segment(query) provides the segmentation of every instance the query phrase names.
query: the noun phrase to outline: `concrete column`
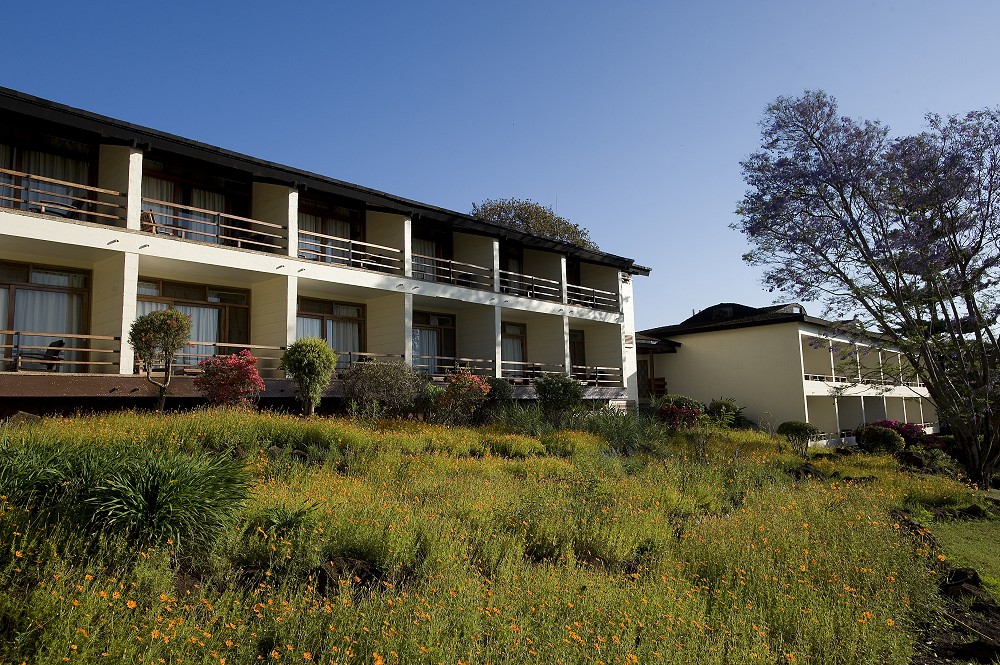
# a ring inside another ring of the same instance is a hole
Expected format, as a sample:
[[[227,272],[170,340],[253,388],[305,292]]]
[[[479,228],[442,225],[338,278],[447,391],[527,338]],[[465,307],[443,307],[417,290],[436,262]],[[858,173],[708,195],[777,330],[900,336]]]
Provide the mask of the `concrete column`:
[[[98,187],[121,192],[125,195],[124,199],[102,194],[98,195],[99,200],[111,202],[125,206],[124,228],[140,230],[142,168],[143,154],[141,150],[129,146],[101,145],[99,153],[98,178]],[[112,209],[101,206],[97,212],[108,213]]]
[[[413,272],[412,265],[412,219],[408,216],[404,221],[403,246],[403,255],[404,277],[412,277]],[[407,362],[409,365],[411,352],[410,349],[410,332],[408,327],[407,338]],[[409,310],[412,316],[412,298],[407,302],[411,302],[411,309]]]
[[[566,314],[561,316],[562,321],[564,364],[566,375],[572,375],[571,359],[569,339],[569,318]]]
[[[286,347],[295,341],[297,306],[297,277],[280,275],[264,281],[251,284],[250,343],[256,345],[279,347],[278,350],[262,349],[251,350],[259,359],[259,370],[266,376],[275,376],[278,372],[278,366],[283,352],[280,347]]]
[[[492,243],[493,255],[492,267],[494,280],[493,292],[500,293],[500,247],[498,239],[493,239]]]
[[[499,379],[502,375],[502,309],[499,304],[494,307],[494,324],[495,346],[495,376]]]
[[[638,404],[639,391],[635,339],[634,305],[632,283],[632,275],[623,271],[619,277],[619,301],[622,309],[621,330],[621,362],[623,382],[627,392],[627,400],[633,404]],[[801,344],[799,344],[800,361],[801,365]],[[803,375],[800,371],[800,380]]]
[[[406,364],[412,367],[413,356],[412,351],[413,298],[412,292],[404,294],[404,315],[403,319],[404,343],[404,359]],[[407,233],[407,253],[409,253],[409,233]],[[407,266],[411,265],[408,259]]]
[[[267,232],[282,235],[281,239],[273,239],[274,244],[284,244],[288,256],[297,256],[297,241],[298,191],[287,186],[260,182],[254,182],[252,188],[251,218],[265,222],[279,225],[282,229],[265,228]]]
[[[561,302],[565,304],[568,302],[567,285],[568,278],[567,265],[567,257],[563,255],[559,257],[560,259],[560,273],[561,295]]]
[[[91,353],[92,361],[112,361],[113,365],[95,366],[90,372],[132,374],[134,369],[134,352],[128,344],[128,335],[136,316],[136,297],[138,277],[138,255],[134,253],[121,253],[94,264],[92,276],[91,334],[103,336],[119,337],[121,342],[93,340],[92,349],[109,349],[120,348],[121,352],[118,358],[109,353]]]

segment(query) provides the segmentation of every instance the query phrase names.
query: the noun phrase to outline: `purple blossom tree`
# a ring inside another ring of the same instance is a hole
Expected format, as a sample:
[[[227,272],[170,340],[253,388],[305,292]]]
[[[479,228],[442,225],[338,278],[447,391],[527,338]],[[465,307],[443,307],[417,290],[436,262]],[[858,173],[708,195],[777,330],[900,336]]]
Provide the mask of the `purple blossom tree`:
[[[998,383],[997,316],[1000,311],[1000,109],[977,110],[962,116],[927,115],[927,130],[917,135],[893,138],[880,122],[840,117],[835,99],[821,91],[779,98],[764,111],[761,148],[741,164],[748,189],[737,212],[740,220],[732,226],[746,235],[752,247],[743,259],[765,268],[764,285],[803,300],[822,301],[827,316],[847,320],[857,339],[899,349],[925,384],[942,420],[949,424],[969,475],[984,487],[990,484],[1000,453],[1000,387]]]

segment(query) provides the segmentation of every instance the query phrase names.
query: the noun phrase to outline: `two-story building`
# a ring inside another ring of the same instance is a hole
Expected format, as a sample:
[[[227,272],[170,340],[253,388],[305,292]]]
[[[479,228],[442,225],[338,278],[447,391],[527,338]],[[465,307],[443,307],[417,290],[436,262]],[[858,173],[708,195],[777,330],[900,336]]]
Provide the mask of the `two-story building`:
[[[585,384],[589,398],[620,402],[637,400],[631,277],[650,273],[630,259],[512,230],[462,214],[0,88],[0,396],[42,394],[91,395],[142,391],[141,382],[129,382],[138,370],[126,337],[137,315],[172,306],[192,317],[193,343],[178,360],[182,374],[206,357],[247,348],[259,357],[264,377],[281,379],[277,366],[283,348],[300,337],[322,337],[340,356],[340,369],[367,357],[405,362],[439,379],[458,366],[512,381],[526,395],[530,379],[547,373],[569,374]]]
[[[785,421],[809,422],[821,430],[816,443],[850,443],[857,425],[882,419],[921,423],[927,431],[937,431],[937,414],[927,390],[902,354],[888,347],[856,341],[837,324],[808,315],[802,305],[792,304],[755,308],[733,303],[721,303],[697,313],[681,323],[642,331],[639,335],[638,372],[643,400],[665,392],[683,394],[706,403],[716,398],[734,398],[745,410],[745,415],[756,422],[768,419],[775,425]]]

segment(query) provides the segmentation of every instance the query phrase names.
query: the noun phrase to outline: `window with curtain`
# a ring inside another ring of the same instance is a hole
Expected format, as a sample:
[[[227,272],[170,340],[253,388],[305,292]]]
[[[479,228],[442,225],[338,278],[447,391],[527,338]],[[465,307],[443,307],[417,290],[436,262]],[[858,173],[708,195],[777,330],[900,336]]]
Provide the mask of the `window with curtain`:
[[[0,287],[0,330],[8,329],[9,324],[8,315],[8,297],[9,289],[5,287]],[[9,359],[11,356],[10,350],[5,346],[8,344],[6,335],[0,332],[0,359]]]
[[[0,206],[5,207],[14,207],[16,201],[14,196],[15,190],[10,185],[14,184],[14,177],[10,174],[0,172]],[[0,169],[14,170],[12,161],[13,152],[10,146],[4,144],[0,144]]]
[[[412,264],[413,274],[413,278],[431,281],[436,279],[435,263],[433,260],[437,255],[438,247],[436,242],[432,240],[419,238],[412,238],[411,244],[412,252],[414,256]]]
[[[85,161],[35,150],[28,150],[23,153],[22,168],[26,173],[76,184],[89,184],[89,164]],[[85,198],[86,192],[69,185],[33,180],[26,198],[32,208],[43,207],[46,213],[68,216],[78,209],[81,203],[73,198]]]
[[[338,354],[337,369],[346,369],[351,363],[353,353],[364,352],[364,307],[360,305],[306,298],[299,298],[296,328],[296,339],[311,337],[323,339],[331,349]]]
[[[526,362],[526,328],[525,324],[503,323],[501,338],[501,354],[503,375],[513,377],[522,377],[526,376],[524,363]]]
[[[439,375],[454,366],[455,348],[455,316],[425,312],[413,312],[411,347],[414,367],[431,375]]]
[[[186,239],[205,242],[218,243],[223,235],[219,217],[211,212],[226,212],[226,198],[223,193],[190,186],[185,184],[145,174],[142,179],[142,197],[167,203],[142,202],[142,210],[151,214],[153,222],[158,225],[157,232],[168,233],[173,228],[177,229],[176,234]],[[179,207],[185,205],[210,212],[198,212]]]

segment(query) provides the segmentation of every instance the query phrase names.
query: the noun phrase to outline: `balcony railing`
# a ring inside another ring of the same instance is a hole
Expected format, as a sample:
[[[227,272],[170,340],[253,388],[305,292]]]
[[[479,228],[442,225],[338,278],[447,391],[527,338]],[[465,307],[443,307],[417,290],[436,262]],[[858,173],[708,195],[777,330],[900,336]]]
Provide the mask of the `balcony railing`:
[[[330,263],[351,268],[394,274],[401,274],[403,270],[402,252],[394,248],[307,231],[299,230],[299,257],[320,262]]]
[[[501,377],[515,384],[525,384],[529,383],[533,380],[548,375],[565,375],[565,366],[558,364],[539,363],[515,361],[502,361],[501,366]]]
[[[280,232],[285,228],[278,224],[154,199],[142,198],[143,203],[161,208],[167,208],[170,212],[160,209],[154,210],[146,209],[141,212],[141,230],[151,233],[245,249],[276,253],[281,251],[284,237]]]
[[[258,360],[258,370],[263,378],[284,378],[284,372],[278,369],[284,347],[261,345],[215,342],[189,341],[182,351],[175,355],[171,366],[173,375],[196,375],[202,373],[198,363],[206,359],[217,356],[227,356],[247,348]],[[135,373],[144,373],[145,369],[140,359],[136,356],[135,363]],[[162,372],[163,366],[153,368],[153,372]]]
[[[490,269],[478,265],[415,254],[412,257],[413,277],[417,279],[447,283],[470,288],[492,290],[494,285],[492,273]]]
[[[561,302],[562,298],[562,290],[560,281],[500,270],[500,292],[517,296]]]
[[[0,168],[0,207],[19,209],[75,220],[80,220],[119,226],[124,225],[125,209],[125,197],[121,192]]]
[[[895,381],[886,379],[880,380],[868,378],[853,379],[849,377],[804,373],[804,380],[831,383],[855,384],[892,387],[896,386],[909,387],[923,387],[924,383],[920,381]]]
[[[598,387],[623,387],[623,374],[621,368],[613,367],[587,366],[577,366],[575,365],[571,367],[571,376],[587,386]]]
[[[443,356],[413,356],[412,363],[413,368],[425,374],[433,380],[442,381],[457,370],[465,369],[478,376],[493,376],[495,360],[490,359],[453,357]]]
[[[567,284],[567,302],[571,304],[612,311],[618,311],[619,307],[618,295],[612,292],[578,285]]]
[[[345,371],[354,365],[361,362],[395,362],[399,363],[404,362],[405,356],[401,354],[369,353],[369,352],[346,351],[348,352],[337,352],[338,358],[336,368],[338,372]]]
[[[6,371],[89,372],[99,368],[119,365],[117,358],[121,350],[121,338],[117,337],[55,332],[39,332],[0,330],[0,367]],[[92,348],[95,341],[97,346],[107,348]],[[41,342],[54,340],[46,345]]]

